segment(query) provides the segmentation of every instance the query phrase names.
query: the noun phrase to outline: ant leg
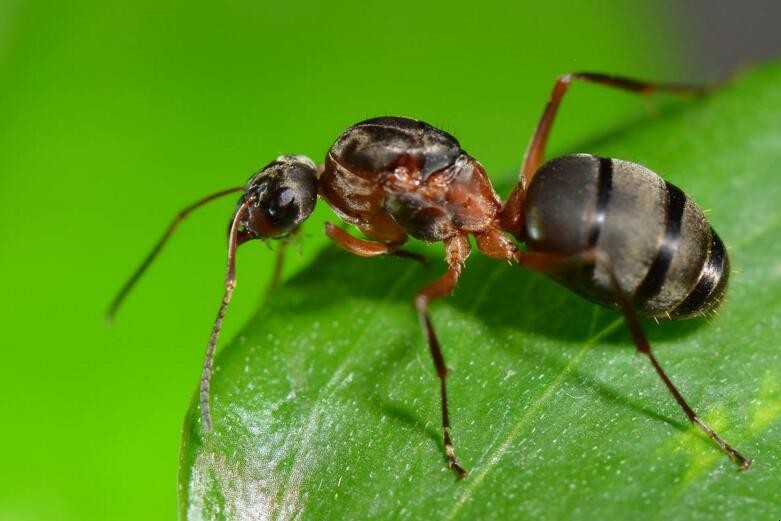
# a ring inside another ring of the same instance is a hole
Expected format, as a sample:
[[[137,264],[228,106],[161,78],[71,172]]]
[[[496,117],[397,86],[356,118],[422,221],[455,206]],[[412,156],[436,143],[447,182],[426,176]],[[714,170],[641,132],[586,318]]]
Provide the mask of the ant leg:
[[[672,83],[658,83],[639,80],[618,76],[587,72],[578,72],[564,75],[558,78],[554,85],[550,98],[544,110],[525,155],[520,177],[528,183],[544,159],[544,154],[550,132],[556,115],[563,98],[573,80],[577,80],[604,85],[618,89],[645,95],[649,95],[655,92],[665,92],[688,96],[697,96],[705,94],[710,90],[706,87]]]
[[[474,232],[473,235],[477,246],[480,251],[487,256],[494,259],[512,262],[518,253],[516,245],[507,236],[502,230],[494,226],[491,226],[480,232]]]
[[[326,235],[340,247],[346,251],[355,255],[363,257],[373,257],[381,255],[392,255],[404,258],[408,258],[427,265],[428,261],[425,256],[412,252],[407,251],[400,249],[404,242],[383,242],[371,241],[355,238],[346,231],[336,226],[331,223],[327,222],[325,226]]]
[[[700,96],[708,93],[710,89],[707,87],[673,83],[658,83],[592,72],[577,72],[561,76],[556,80],[549,100],[538,123],[527,149],[520,172],[519,183],[515,186],[501,211],[501,218],[504,228],[518,237],[521,229],[523,201],[523,192],[544,159],[545,151],[549,135],[562,100],[573,80],[589,82],[649,96],[655,92],[664,92],[687,96]]]
[[[279,287],[281,280],[284,267],[285,251],[287,247],[287,240],[280,240],[278,244],[271,281],[268,288],[267,293],[272,293]]]
[[[431,301],[448,296],[452,293],[457,284],[465,261],[469,254],[470,249],[467,235],[457,235],[445,240],[446,253],[449,267],[446,274],[429,284],[416,295],[414,303],[420,319],[421,325],[425,333],[440,383],[442,420],[444,447],[449,466],[458,474],[459,478],[464,478],[468,472],[458,464],[450,433],[450,425],[447,399],[446,380],[448,372],[441,348],[430,317],[428,308]]]
[[[554,254],[538,253],[518,253],[516,259],[519,264],[541,272],[551,273],[584,264],[597,263],[606,270],[619,309],[623,316],[631,337],[638,351],[648,358],[655,370],[690,421],[700,427],[741,470],[747,470],[753,461],[746,458],[731,446],[701,419],[686,401],[658,362],[652,351],[651,346],[640,325],[638,315],[620,285],[609,260],[605,255],[592,250],[586,250],[576,254],[563,256]]]
[[[111,323],[125,298],[149,266],[160,252],[170,237],[181,222],[193,211],[209,202],[226,195],[237,192],[243,191],[243,187],[236,187],[214,193],[201,199],[178,212],[162,236],[145,259],[121,289],[112,302],[106,315],[106,322]]]
[[[355,238],[343,229],[336,226],[328,221],[325,225],[326,235],[339,246],[346,251],[355,255],[363,257],[372,257],[382,255],[389,254],[395,251],[403,244],[390,242],[386,243],[382,242],[371,241]]]
[[[280,238],[277,242],[278,246],[277,248],[271,280],[267,290],[267,294],[271,294],[280,286],[284,269],[284,263],[287,250],[291,242],[299,238],[300,231],[300,227],[297,226],[284,237]],[[242,242],[240,236],[240,243]]]
[[[655,358],[650,345],[640,325],[637,314],[626,295],[621,288],[611,266],[608,262],[602,262],[607,270],[616,299],[624,318],[631,336],[639,352],[647,356],[655,370],[690,421],[700,427],[741,470],[747,470],[753,461],[746,458],[731,446],[723,439],[698,416],[686,401]]]
[[[419,263],[426,267],[430,266],[428,258],[424,255],[414,252],[402,249],[398,249],[390,253],[390,255],[400,258],[409,259]]]

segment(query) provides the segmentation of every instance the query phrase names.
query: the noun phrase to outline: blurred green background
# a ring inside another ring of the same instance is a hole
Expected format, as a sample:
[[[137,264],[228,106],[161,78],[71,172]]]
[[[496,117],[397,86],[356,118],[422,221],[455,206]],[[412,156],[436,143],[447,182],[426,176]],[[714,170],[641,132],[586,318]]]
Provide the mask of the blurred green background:
[[[177,468],[182,418],[196,385],[206,341],[222,290],[226,225],[235,201],[226,199],[203,210],[189,220],[128,301],[113,328],[103,326],[103,314],[112,297],[179,208],[210,192],[244,183],[251,173],[281,153],[304,153],[319,160],[342,129],[365,117],[386,114],[415,116],[453,133],[504,187],[510,182],[556,75],[584,69],[663,79],[699,79],[682,27],[670,25],[675,16],[653,3],[618,2],[413,2],[256,2],[233,0],[216,5],[187,2],[58,2],[2,0],[0,4],[0,252],[2,356],[0,367],[1,430],[0,520],[172,519],[176,516]],[[647,105],[627,95],[580,85],[567,103],[552,139],[553,153],[615,127],[619,122],[648,115]],[[239,286],[223,339],[239,329],[263,295],[273,256],[261,243],[251,243],[239,255]],[[304,228],[303,255],[292,257],[287,274],[307,262],[322,246],[322,221],[333,216],[323,204]]]

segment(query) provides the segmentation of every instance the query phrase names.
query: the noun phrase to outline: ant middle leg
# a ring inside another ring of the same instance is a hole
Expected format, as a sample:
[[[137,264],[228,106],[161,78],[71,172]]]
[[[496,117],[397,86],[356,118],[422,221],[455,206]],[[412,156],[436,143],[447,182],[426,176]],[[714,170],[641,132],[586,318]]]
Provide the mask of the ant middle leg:
[[[429,305],[432,301],[449,296],[455,288],[461,275],[462,268],[469,254],[470,248],[468,239],[466,235],[457,235],[445,240],[446,255],[448,270],[444,275],[429,284],[416,295],[414,303],[420,320],[421,326],[426,336],[432,357],[440,382],[441,406],[444,450],[447,458],[449,467],[455,471],[460,479],[466,477],[467,471],[458,463],[450,433],[451,429],[449,417],[446,382],[448,371],[439,341],[429,314]]]
[[[468,473],[457,461],[450,433],[450,426],[446,384],[445,382],[448,372],[442,351],[428,309],[430,302],[450,295],[457,285],[462,269],[470,250],[469,242],[466,235],[457,235],[445,240],[446,255],[448,270],[444,275],[432,282],[417,293],[414,302],[424,333],[427,339],[431,354],[440,382],[441,405],[444,448],[449,467],[455,471],[460,478],[464,478]],[[404,243],[386,243],[357,239],[344,230],[330,223],[326,223],[326,235],[347,252],[364,257],[371,257],[405,251],[397,249]]]

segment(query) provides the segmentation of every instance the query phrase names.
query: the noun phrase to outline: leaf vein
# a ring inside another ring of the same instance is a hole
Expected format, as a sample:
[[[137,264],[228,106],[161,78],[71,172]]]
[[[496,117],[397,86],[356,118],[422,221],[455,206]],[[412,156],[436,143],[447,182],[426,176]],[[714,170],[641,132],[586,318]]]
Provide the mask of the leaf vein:
[[[622,323],[623,319],[619,318],[607,325],[598,332],[585,341],[582,347],[557,377],[554,381],[549,384],[543,393],[529,408],[521,418],[501,445],[496,449],[485,467],[473,476],[469,484],[445,517],[447,521],[455,518],[469,499],[474,495],[475,491],[481,484],[489,472],[494,469],[519,434],[528,424],[544,404],[548,403],[552,398],[553,393],[561,386],[564,381],[580,362],[588,351],[602,338],[613,331]]]

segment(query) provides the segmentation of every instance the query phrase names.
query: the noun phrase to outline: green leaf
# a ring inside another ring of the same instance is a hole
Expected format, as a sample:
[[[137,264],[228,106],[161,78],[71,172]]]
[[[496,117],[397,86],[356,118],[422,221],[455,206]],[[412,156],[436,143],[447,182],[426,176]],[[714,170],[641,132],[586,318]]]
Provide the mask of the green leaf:
[[[451,372],[448,380],[454,439],[459,459],[472,473],[461,482],[446,468],[441,441],[438,381],[411,303],[416,291],[444,271],[439,244],[425,249],[435,261],[429,269],[399,258],[359,259],[331,247],[263,304],[242,333],[219,353],[213,385],[214,432],[202,435],[195,401],[184,425],[180,485],[182,514],[190,519],[477,519],[712,518],[776,519],[781,511],[778,489],[781,455],[779,321],[781,305],[781,182],[781,66],[771,66],[745,74],[706,99],[679,102],[581,150],[632,160],[648,166],[682,188],[703,207],[728,247],[734,269],[727,301],[718,316],[684,322],[644,323],[660,362],[704,419],[755,463],[743,474],[699,431],[688,422],[645,358],[637,356],[618,314],[584,301],[543,276],[473,254],[455,296],[433,305],[433,316]]]

